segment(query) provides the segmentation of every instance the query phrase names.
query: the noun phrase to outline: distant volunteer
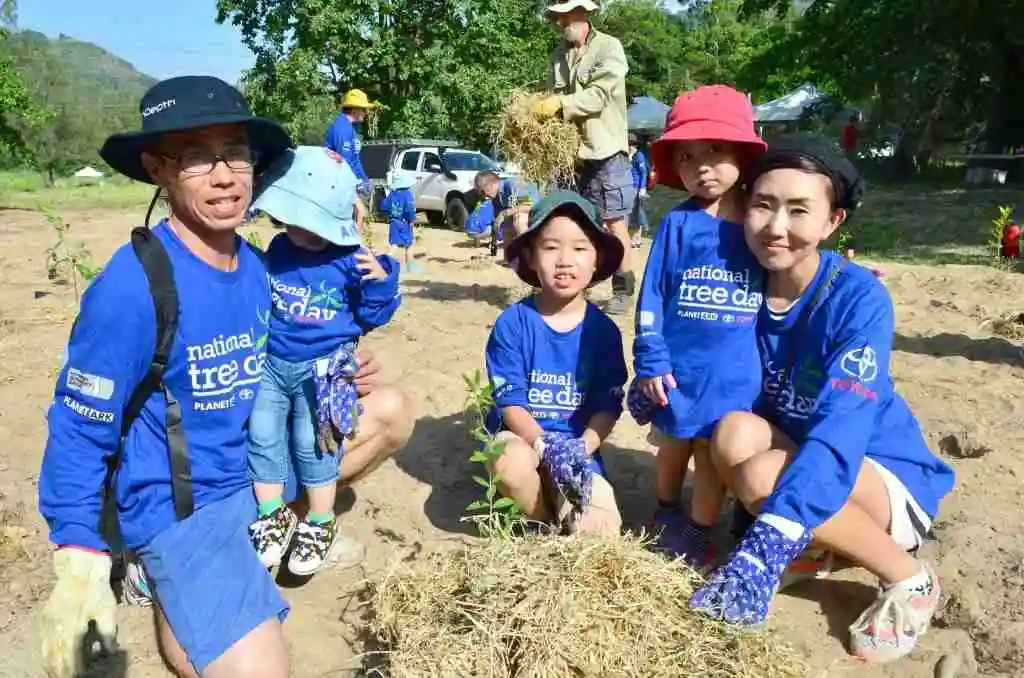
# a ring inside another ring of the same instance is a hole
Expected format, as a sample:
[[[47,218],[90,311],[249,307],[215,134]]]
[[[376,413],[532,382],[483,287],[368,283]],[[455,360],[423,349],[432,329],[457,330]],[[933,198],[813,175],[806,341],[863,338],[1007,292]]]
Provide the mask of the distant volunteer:
[[[362,143],[359,128],[370,110],[377,106],[376,102],[371,102],[364,91],[357,89],[351,89],[345,94],[339,114],[326,132],[323,145],[341,155],[351,168],[360,182],[358,193],[362,201],[369,204],[372,196],[372,183],[364,170],[361,160]]]
[[[190,76],[160,81],[141,98],[142,131],[112,135],[100,153],[112,168],[132,179],[157,185],[168,195],[171,216],[152,229],[133,231],[132,245],[119,249],[84,294],[48,415],[48,438],[39,480],[39,506],[54,545],[55,586],[40,615],[43,668],[52,678],[68,678],[84,673],[83,639],[95,632],[109,650],[116,642],[116,603],[110,586],[111,556],[107,530],[100,532],[104,486],[112,489],[122,545],[137,554],[155,602],[157,636],[163,656],[176,676],[283,678],[289,675],[288,651],[280,625],[289,608],[251,545],[246,528],[258,516],[247,466],[247,424],[259,387],[266,353],[271,297],[266,269],[258,253],[235,233],[251,200],[254,179],[292,145],[287,133],[274,121],[253,117],[242,94],[217,78]],[[409,418],[396,409],[385,414],[392,427],[365,426],[351,446],[364,445],[361,455],[383,458],[408,438]],[[357,389],[375,390],[378,367],[367,351],[358,352]],[[107,483],[108,463],[116,467]]]
[[[536,103],[532,112],[537,118],[548,119],[560,114],[566,120],[577,124],[583,137],[578,155],[580,166],[576,182],[578,191],[599,209],[605,227],[623,243],[625,255],[612,280],[613,297],[607,309],[610,314],[627,314],[631,309],[636,285],[632,265],[628,219],[634,207],[635,190],[628,151],[626,85],[628,66],[623,47],[617,39],[594,29],[589,15],[599,9],[594,0],[560,0],[547,8],[548,17],[559,27],[563,39],[550,56],[550,85],[555,94]]]

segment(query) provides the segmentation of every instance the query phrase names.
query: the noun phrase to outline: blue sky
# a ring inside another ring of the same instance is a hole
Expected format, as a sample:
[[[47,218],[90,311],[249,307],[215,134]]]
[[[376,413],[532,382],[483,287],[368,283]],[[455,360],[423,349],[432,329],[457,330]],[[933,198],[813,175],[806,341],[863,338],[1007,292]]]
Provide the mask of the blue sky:
[[[61,33],[77,39],[96,44],[133,64],[139,70],[158,79],[187,74],[214,75],[235,83],[243,70],[253,65],[253,56],[242,43],[240,33],[234,26],[216,24],[216,0],[159,0],[150,3],[128,0],[18,0],[18,24],[20,28],[36,30],[54,38]]]

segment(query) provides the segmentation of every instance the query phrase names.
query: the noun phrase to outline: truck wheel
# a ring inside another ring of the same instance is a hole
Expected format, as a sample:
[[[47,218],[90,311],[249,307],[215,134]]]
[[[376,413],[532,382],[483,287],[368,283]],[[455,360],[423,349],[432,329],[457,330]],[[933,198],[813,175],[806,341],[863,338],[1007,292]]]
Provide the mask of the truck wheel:
[[[431,227],[443,227],[445,222],[445,217],[444,213],[437,211],[428,211],[424,213],[428,223]]]
[[[445,220],[449,227],[458,230],[464,230],[469,214],[468,208],[461,198],[457,197],[452,197],[446,205]]]

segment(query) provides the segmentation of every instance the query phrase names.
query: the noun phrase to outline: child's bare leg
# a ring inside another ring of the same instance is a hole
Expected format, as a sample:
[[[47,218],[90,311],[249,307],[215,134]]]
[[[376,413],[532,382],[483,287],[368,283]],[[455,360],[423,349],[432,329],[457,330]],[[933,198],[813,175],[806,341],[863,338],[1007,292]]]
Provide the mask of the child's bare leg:
[[[658,451],[656,457],[656,471],[655,482],[656,496],[659,506],[666,508],[679,506],[680,494],[685,478],[690,458],[692,454],[692,448],[689,440],[672,439],[655,430],[655,438],[658,445]]]
[[[541,458],[532,447],[513,433],[505,431],[497,434],[497,441],[505,443],[504,453],[494,463],[492,471],[499,476],[498,484],[499,490],[504,496],[514,499],[529,519],[544,522],[553,520],[553,513],[546,500],[539,470]]]
[[[309,510],[306,517],[311,521],[320,524],[333,519],[337,484],[336,482],[332,482],[326,485],[308,488]]]
[[[620,533],[622,521],[613,489],[608,481],[602,476],[594,474],[590,503],[584,510],[576,526],[578,532],[588,534],[595,534],[614,535]]]
[[[726,489],[719,479],[710,457],[710,440],[703,438],[693,439],[691,446],[694,466],[693,492],[691,502],[691,520],[698,525],[710,528],[715,523],[725,501]]]
[[[281,501],[284,487],[282,484],[255,482],[253,484],[254,494],[258,503],[264,505],[269,502]]]

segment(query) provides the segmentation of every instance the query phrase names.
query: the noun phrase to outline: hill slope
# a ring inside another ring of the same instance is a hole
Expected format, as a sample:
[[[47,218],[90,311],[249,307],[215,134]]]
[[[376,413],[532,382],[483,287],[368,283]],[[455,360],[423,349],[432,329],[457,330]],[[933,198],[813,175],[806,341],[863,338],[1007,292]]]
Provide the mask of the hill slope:
[[[64,35],[52,40],[39,32],[25,30],[0,41],[0,54],[7,55],[37,101],[50,111],[51,118],[48,124],[29,130],[26,135],[31,153],[31,164],[52,176],[74,170],[84,164],[98,165],[102,163],[96,151],[109,133],[138,127],[138,99],[156,80],[134,68],[131,64],[99,47]],[[0,167],[27,163],[25,158],[0,158]]]

